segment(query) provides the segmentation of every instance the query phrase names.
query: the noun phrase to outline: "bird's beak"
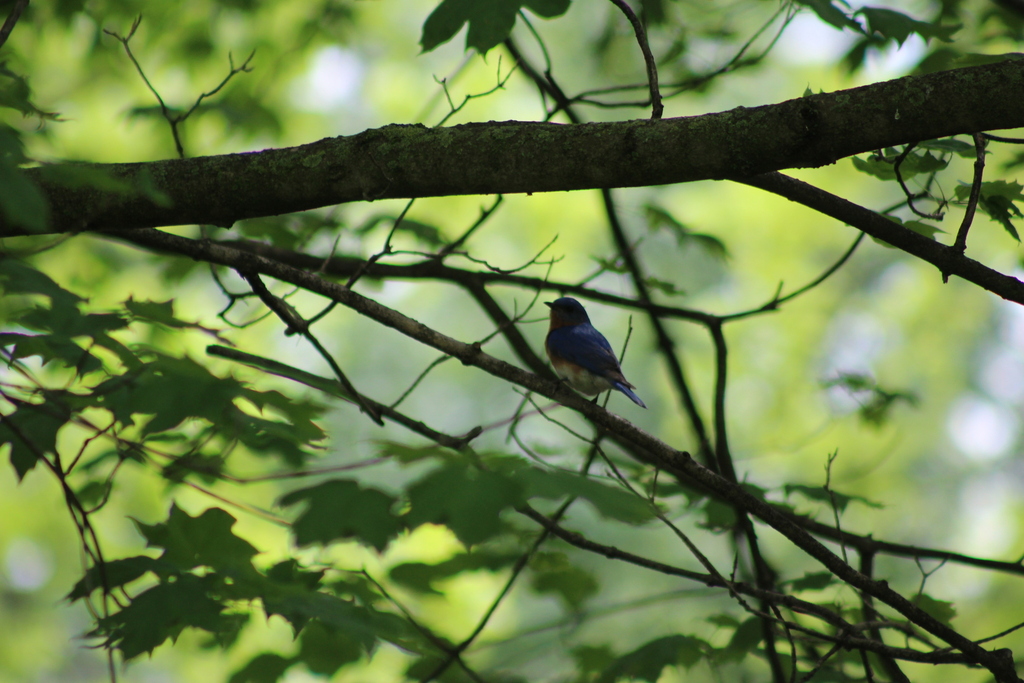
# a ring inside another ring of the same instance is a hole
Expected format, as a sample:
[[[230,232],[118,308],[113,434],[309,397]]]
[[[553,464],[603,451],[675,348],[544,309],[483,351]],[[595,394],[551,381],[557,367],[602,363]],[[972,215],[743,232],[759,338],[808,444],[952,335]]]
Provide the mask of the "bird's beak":
[[[543,302],[546,306],[551,307],[553,307],[554,303],[555,302]]]

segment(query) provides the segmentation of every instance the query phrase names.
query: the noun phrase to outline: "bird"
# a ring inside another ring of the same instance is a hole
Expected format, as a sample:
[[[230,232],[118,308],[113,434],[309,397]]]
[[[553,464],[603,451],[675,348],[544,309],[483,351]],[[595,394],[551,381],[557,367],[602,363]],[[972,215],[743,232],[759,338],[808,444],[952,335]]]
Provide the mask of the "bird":
[[[642,408],[647,408],[643,401],[632,391],[635,387],[627,381],[622,372],[620,364],[607,339],[592,325],[584,308],[575,298],[563,297],[544,304],[550,307],[550,325],[545,344],[547,354],[557,375],[567,381],[570,386],[584,395],[596,395],[604,391],[615,389],[624,394]]]

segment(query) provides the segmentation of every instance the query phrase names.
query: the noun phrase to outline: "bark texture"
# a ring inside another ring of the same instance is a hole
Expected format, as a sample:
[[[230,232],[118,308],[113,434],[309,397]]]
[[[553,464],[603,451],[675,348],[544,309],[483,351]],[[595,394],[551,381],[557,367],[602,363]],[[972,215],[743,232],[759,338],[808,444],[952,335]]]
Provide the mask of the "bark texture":
[[[860,152],[952,135],[1024,127],[1024,61],[1013,61],[911,77],[764,106],[682,118],[565,125],[533,122],[488,122],[433,129],[418,125],[393,125],[286,149],[143,163],[61,165],[27,170],[51,203],[50,232],[143,228],[190,224],[230,225],[241,219],[286,213],[353,201],[475,194],[524,193],[657,185],[711,179],[739,179],[784,169],[822,166]],[[0,220],[0,237],[25,234],[23,229]]]

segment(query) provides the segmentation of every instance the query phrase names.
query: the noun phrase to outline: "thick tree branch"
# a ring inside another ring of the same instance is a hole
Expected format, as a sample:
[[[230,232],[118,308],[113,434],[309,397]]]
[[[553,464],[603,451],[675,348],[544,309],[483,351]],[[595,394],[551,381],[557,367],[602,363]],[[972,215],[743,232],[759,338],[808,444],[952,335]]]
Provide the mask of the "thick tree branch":
[[[365,268],[365,277],[376,279],[428,279],[459,284],[477,299],[483,309],[501,326],[501,330],[523,364],[541,376],[552,377],[549,367],[536,355],[504,313],[486,293],[485,284],[501,284],[557,292],[568,292],[587,299],[606,302],[612,305],[643,310],[649,307],[647,303],[564,283],[516,274],[466,270],[446,265],[438,260],[432,259],[412,264],[387,264],[379,262]],[[790,515],[793,521],[818,536],[841,542],[862,552],[882,553],[903,557],[939,559],[996,571],[1024,575],[1024,563],[977,558],[949,551],[888,542],[843,530],[841,536],[835,527],[803,516]],[[338,278],[347,278],[364,267],[366,263],[364,259],[345,256],[326,257],[306,254],[251,241],[231,241],[213,243],[254,253],[284,264]],[[654,304],[649,308],[661,317],[690,319],[711,328],[723,321],[738,319],[761,309],[719,316],[694,310]],[[838,262],[808,286],[814,286],[830,274],[848,258],[865,233],[858,239]],[[802,288],[778,301],[785,301],[807,288]],[[900,230],[899,226],[892,224],[886,228]],[[482,300],[477,292],[484,292],[487,298]]]
[[[923,260],[937,267],[944,278],[952,274],[973,283],[1008,300],[1024,305],[1024,282],[1014,277],[1003,274],[965,256],[954,247],[944,245],[900,225],[882,215],[806,183],[779,173],[771,173],[739,181],[782,196],[832,217]]]
[[[839,635],[831,635],[814,631],[789,622],[789,626],[822,639],[839,643],[851,649],[861,649],[892,658],[936,664],[951,663],[965,663],[962,655],[945,650],[926,652],[886,645],[880,638],[869,639],[850,635],[859,630],[866,630],[875,624],[851,624],[830,609],[792,596],[758,587],[742,582],[724,582],[721,576],[696,572],[658,562],[620,549],[614,546],[598,543],[587,538],[581,534],[567,529],[528,506],[523,506],[517,510],[532,519],[553,535],[573,546],[615,560],[619,560],[660,573],[681,577],[702,583],[707,586],[725,588],[757,598],[762,601],[786,607],[794,611],[814,616],[836,627]]]
[[[1024,61],[1013,61],[899,79],[834,93],[809,96],[776,104],[693,117],[572,125],[514,122],[488,122],[433,129],[417,125],[394,125],[296,147],[259,152],[128,164],[72,164],[27,170],[51,202],[51,232],[137,228],[189,224],[230,225],[240,219],[293,212],[346,202],[389,198],[556,191],[654,185],[710,179],[741,178],[787,168],[822,166],[847,156],[897,144],[957,134],[1024,126],[1024,109],[1018,105],[1024,86]],[[23,229],[0,218],[0,237],[25,234]],[[110,178],[123,185],[112,191]]]

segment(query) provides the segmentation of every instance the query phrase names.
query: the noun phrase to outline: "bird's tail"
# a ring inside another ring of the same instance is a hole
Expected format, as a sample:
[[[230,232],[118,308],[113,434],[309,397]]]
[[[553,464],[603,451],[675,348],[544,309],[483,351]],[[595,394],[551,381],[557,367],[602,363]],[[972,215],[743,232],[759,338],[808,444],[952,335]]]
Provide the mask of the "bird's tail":
[[[613,387],[627,396],[635,403],[641,407],[646,409],[647,407],[641,399],[627,386],[620,382],[614,382]]]

